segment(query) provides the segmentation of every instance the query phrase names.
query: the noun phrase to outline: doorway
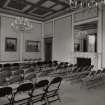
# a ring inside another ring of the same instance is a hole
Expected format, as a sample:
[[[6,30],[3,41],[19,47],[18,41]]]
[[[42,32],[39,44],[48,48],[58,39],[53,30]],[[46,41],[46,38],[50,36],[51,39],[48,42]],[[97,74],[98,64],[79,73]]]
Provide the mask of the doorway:
[[[52,61],[52,44],[53,38],[51,37],[47,38],[44,38],[44,42],[45,50],[44,49],[45,53],[45,61]]]

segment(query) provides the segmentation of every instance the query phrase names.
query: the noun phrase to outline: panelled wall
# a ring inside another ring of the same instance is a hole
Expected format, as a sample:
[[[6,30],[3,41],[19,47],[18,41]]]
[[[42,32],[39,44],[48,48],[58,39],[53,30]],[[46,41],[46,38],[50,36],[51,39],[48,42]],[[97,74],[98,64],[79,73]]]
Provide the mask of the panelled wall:
[[[52,60],[62,61],[66,61],[71,62],[73,61],[72,58],[71,54],[73,49],[72,46],[72,16],[70,15],[68,16],[61,17],[57,19],[56,19],[46,22],[45,21],[44,30],[45,28],[44,32],[45,38],[48,37],[53,37],[53,47],[52,52],[53,50],[52,55]]]
[[[98,27],[99,26],[100,19],[99,20],[100,15],[99,17],[99,12],[98,8],[89,8],[87,9],[81,10],[74,13],[73,16],[73,27],[77,25],[86,24],[87,23],[91,23],[95,21],[98,23]],[[73,55],[74,59],[74,63],[78,62],[77,61],[77,58],[86,58],[91,59],[91,64],[94,65],[94,69],[101,68],[101,59],[100,61],[101,57],[101,55],[99,59],[99,54],[103,53],[101,52],[103,51],[100,51],[99,47],[100,43],[98,43],[98,41],[102,41],[100,39],[99,37],[98,39],[99,35],[99,28],[101,27],[99,27],[96,29],[97,31],[97,39],[99,40],[97,40],[97,52],[74,52]],[[88,34],[92,32],[90,31],[89,29],[87,30],[91,32],[88,32]],[[74,28],[73,31],[74,33]]]
[[[53,59],[55,60],[62,61],[66,61],[71,62],[72,60],[70,59],[72,59],[71,55],[73,47],[72,49],[72,18],[71,16],[67,16],[67,17],[56,19],[54,22],[54,35],[53,44],[54,42],[53,47]]]
[[[53,47],[52,52],[53,50],[52,56],[52,60],[64,61],[68,61],[71,63],[76,63],[76,57],[85,57],[83,58],[90,57],[92,60],[92,65],[93,63],[96,67],[97,68],[105,67],[105,28],[105,9],[104,5],[102,9],[102,7],[97,9],[83,10],[81,13],[75,12],[72,14],[68,14],[64,16],[56,18],[52,20],[44,22],[44,23],[32,20],[31,21],[33,28],[30,32],[24,32],[23,35],[23,39],[21,39],[21,33],[15,31],[11,28],[11,24],[14,20],[14,17],[11,16],[1,15],[0,36],[0,61],[20,61],[20,56],[21,56],[20,52],[21,46],[21,40],[23,40],[22,59],[32,59],[43,58],[43,61],[44,59],[44,38],[49,37],[53,37]],[[98,35],[97,42],[98,43],[97,50],[98,48],[97,53],[75,53],[74,50],[74,40],[73,31],[74,33],[73,27],[75,24],[79,24],[87,22],[94,21],[98,21],[98,27],[97,31]],[[41,42],[41,48],[40,52],[27,52],[26,49],[26,40],[39,41]],[[6,37],[13,38],[17,38],[17,50],[12,52],[8,51],[5,51],[5,39]],[[88,17],[90,18],[85,18]],[[42,56],[43,54],[43,57]]]
[[[42,24],[43,23],[32,20],[30,20],[33,26],[32,30],[28,32],[20,32],[15,30],[11,27],[11,23],[14,21],[14,17],[10,16],[9,17],[7,16],[2,16],[1,14],[1,26],[0,41],[0,61],[7,61],[5,62],[12,61],[20,61],[21,53],[20,51],[21,49],[22,48],[22,56],[23,54],[22,58],[23,60],[25,59],[29,60],[27,59],[37,59],[41,58],[41,51],[39,52],[27,52],[26,49],[26,40],[35,41],[40,41],[41,44],[42,34]],[[17,44],[16,51],[5,51],[5,39],[8,38],[16,38],[17,40]],[[21,34],[23,34],[23,39],[22,39],[21,38]],[[22,41],[23,43],[21,44],[21,41],[21,40],[24,40]],[[22,47],[21,48],[21,45],[22,45]]]
[[[52,56],[53,60],[64,61],[69,61],[71,63],[76,63],[77,61],[77,57],[88,58],[92,59],[91,60],[91,65],[92,63],[95,67],[95,69],[97,69],[104,68],[105,66],[105,34],[104,30],[105,26],[105,18],[104,20],[105,14],[105,6],[103,9],[102,6],[97,7],[99,8],[95,8],[80,10],[71,14],[68,14],[62,17],[59,17],[46,22],[45,21],[44,30],[44,37],[48,37],[53,36],[53,54]],[[92,21],[97,21],[98,25],[97,32],[97,52],[92,53],[74,52],[74,28],[73,30],[74,25],[83,24],[83,23],[94,22]]]

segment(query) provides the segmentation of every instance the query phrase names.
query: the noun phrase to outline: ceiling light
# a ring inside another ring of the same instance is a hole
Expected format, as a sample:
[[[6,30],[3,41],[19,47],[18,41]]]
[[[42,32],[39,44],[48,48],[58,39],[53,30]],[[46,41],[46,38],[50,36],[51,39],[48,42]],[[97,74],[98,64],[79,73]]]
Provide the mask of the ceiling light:
[[[22,17],[16,17],[16,20],[15,18],[14,22],[11,23],[12,28],[19,31],[28,31],[32,29],[32,25],[29,20],[29,19]]]

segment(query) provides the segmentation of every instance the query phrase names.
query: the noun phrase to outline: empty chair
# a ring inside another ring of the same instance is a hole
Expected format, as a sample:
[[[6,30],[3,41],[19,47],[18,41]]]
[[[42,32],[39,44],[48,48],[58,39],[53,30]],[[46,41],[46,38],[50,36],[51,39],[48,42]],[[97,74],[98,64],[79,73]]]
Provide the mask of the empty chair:
[[[9,63],[3,65],[3,70],[11,70],[11,64],[7,64]]]
[[[102,83],[105,83],[105,67],[102,71],[101,76],[102,74]]]
[[[12,88],[10,87],[0,87],[0,103],[2,103],[2,105],[13,105],[12,94]]]
[[[14,71],[19,70],[20,66],[19,63],[13,63],[11,69],[12,67],[12,71]]]
[[[62,101],[60,100],[59,91],[62,79],[61,77],[54,77],[56,78],[52,79],[52,81],[51,81],[46,89],[46,95],[48,103],[47,101],[47,103],[50,104],[52,102],[57,100]],[[53,99],[52,100],[52,98],[53,98]]]
[[[34,82],[32,83],[36,82],[36,74],[34,73],[28,73],[24,75],[24,81],[28,81],[27,80]]]
[[[46,89],[48,85],[49,81],[47,80],[40,80],[39,82],[35,84],[34,89],[32,95],[33,99],[32,97],[32,101],[33,103],[45,101],[43,102],[47,105],[48,105],[47,101],[48,103],[47,98],[45,92]]]
[[[8,81],[8,85],[9,84],[17,83],[18,81],[18,83],[23,81],[23,80],[22,76],[18,75],[14,75],[16,76],[12,76]]]
[[[16,70],[14,73],[14,75],[20,75],[24,74],[24,70]]]
[[[0,74],[0,85],[5,84],[7,84],[7,82],[10,78],[12,76],[12,72],[8,70],[4,71],[3,70]],[[3,82],[4,82],[4,83],[3,84]]]
[[[96,73],[96,71],[92,71],[87,75],[88,76],[84,78],[83,81],[82,80],[84,87],[85,85],[87,89],[88,87],[88,89],[94,87],[95,85]]]
[[[17,104],[20,105],[24,104],[27,105],[32,105],[30,104],[31,102],[31,98],[32,98],[31,94],[33,89],[33,84],[31,83],[22,83],[24,84],[20,84],[17,88],[15,93],[14,94],[14,102],[13,100],[14,105],[16,104],[17,105]]]
[[[102,73],[105,73],[105,67],[102,71]]]
[[[0,74],[1,76],[7,78],[5,77],[9,78],[12,74],[12,72],[8,70],[9,71],[4,71],[0,72]]]
[[[28,68],[27,70],[24,70],[25,75],[27,73],[29,73],[34,72],[34,68],[30,68],[32,67]]]
[[[3,86],[7,84],[6,78],[1,76],[0,77],[0,86]]]
[[[90,65],[87,70],[87,71],[91,71],[94,67],[94,65]]]

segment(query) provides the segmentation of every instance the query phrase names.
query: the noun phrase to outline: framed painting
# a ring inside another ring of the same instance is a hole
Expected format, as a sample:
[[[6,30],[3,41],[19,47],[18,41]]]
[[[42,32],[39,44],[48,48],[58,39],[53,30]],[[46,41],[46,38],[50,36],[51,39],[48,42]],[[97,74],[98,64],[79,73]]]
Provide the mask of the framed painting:
[[[17,38],[13,38],[7,37],[5,39],[5,51],[16,51],[17,49]]]
[[[26,52],[40,52],[40,41],[38,41],[26,40]]]

